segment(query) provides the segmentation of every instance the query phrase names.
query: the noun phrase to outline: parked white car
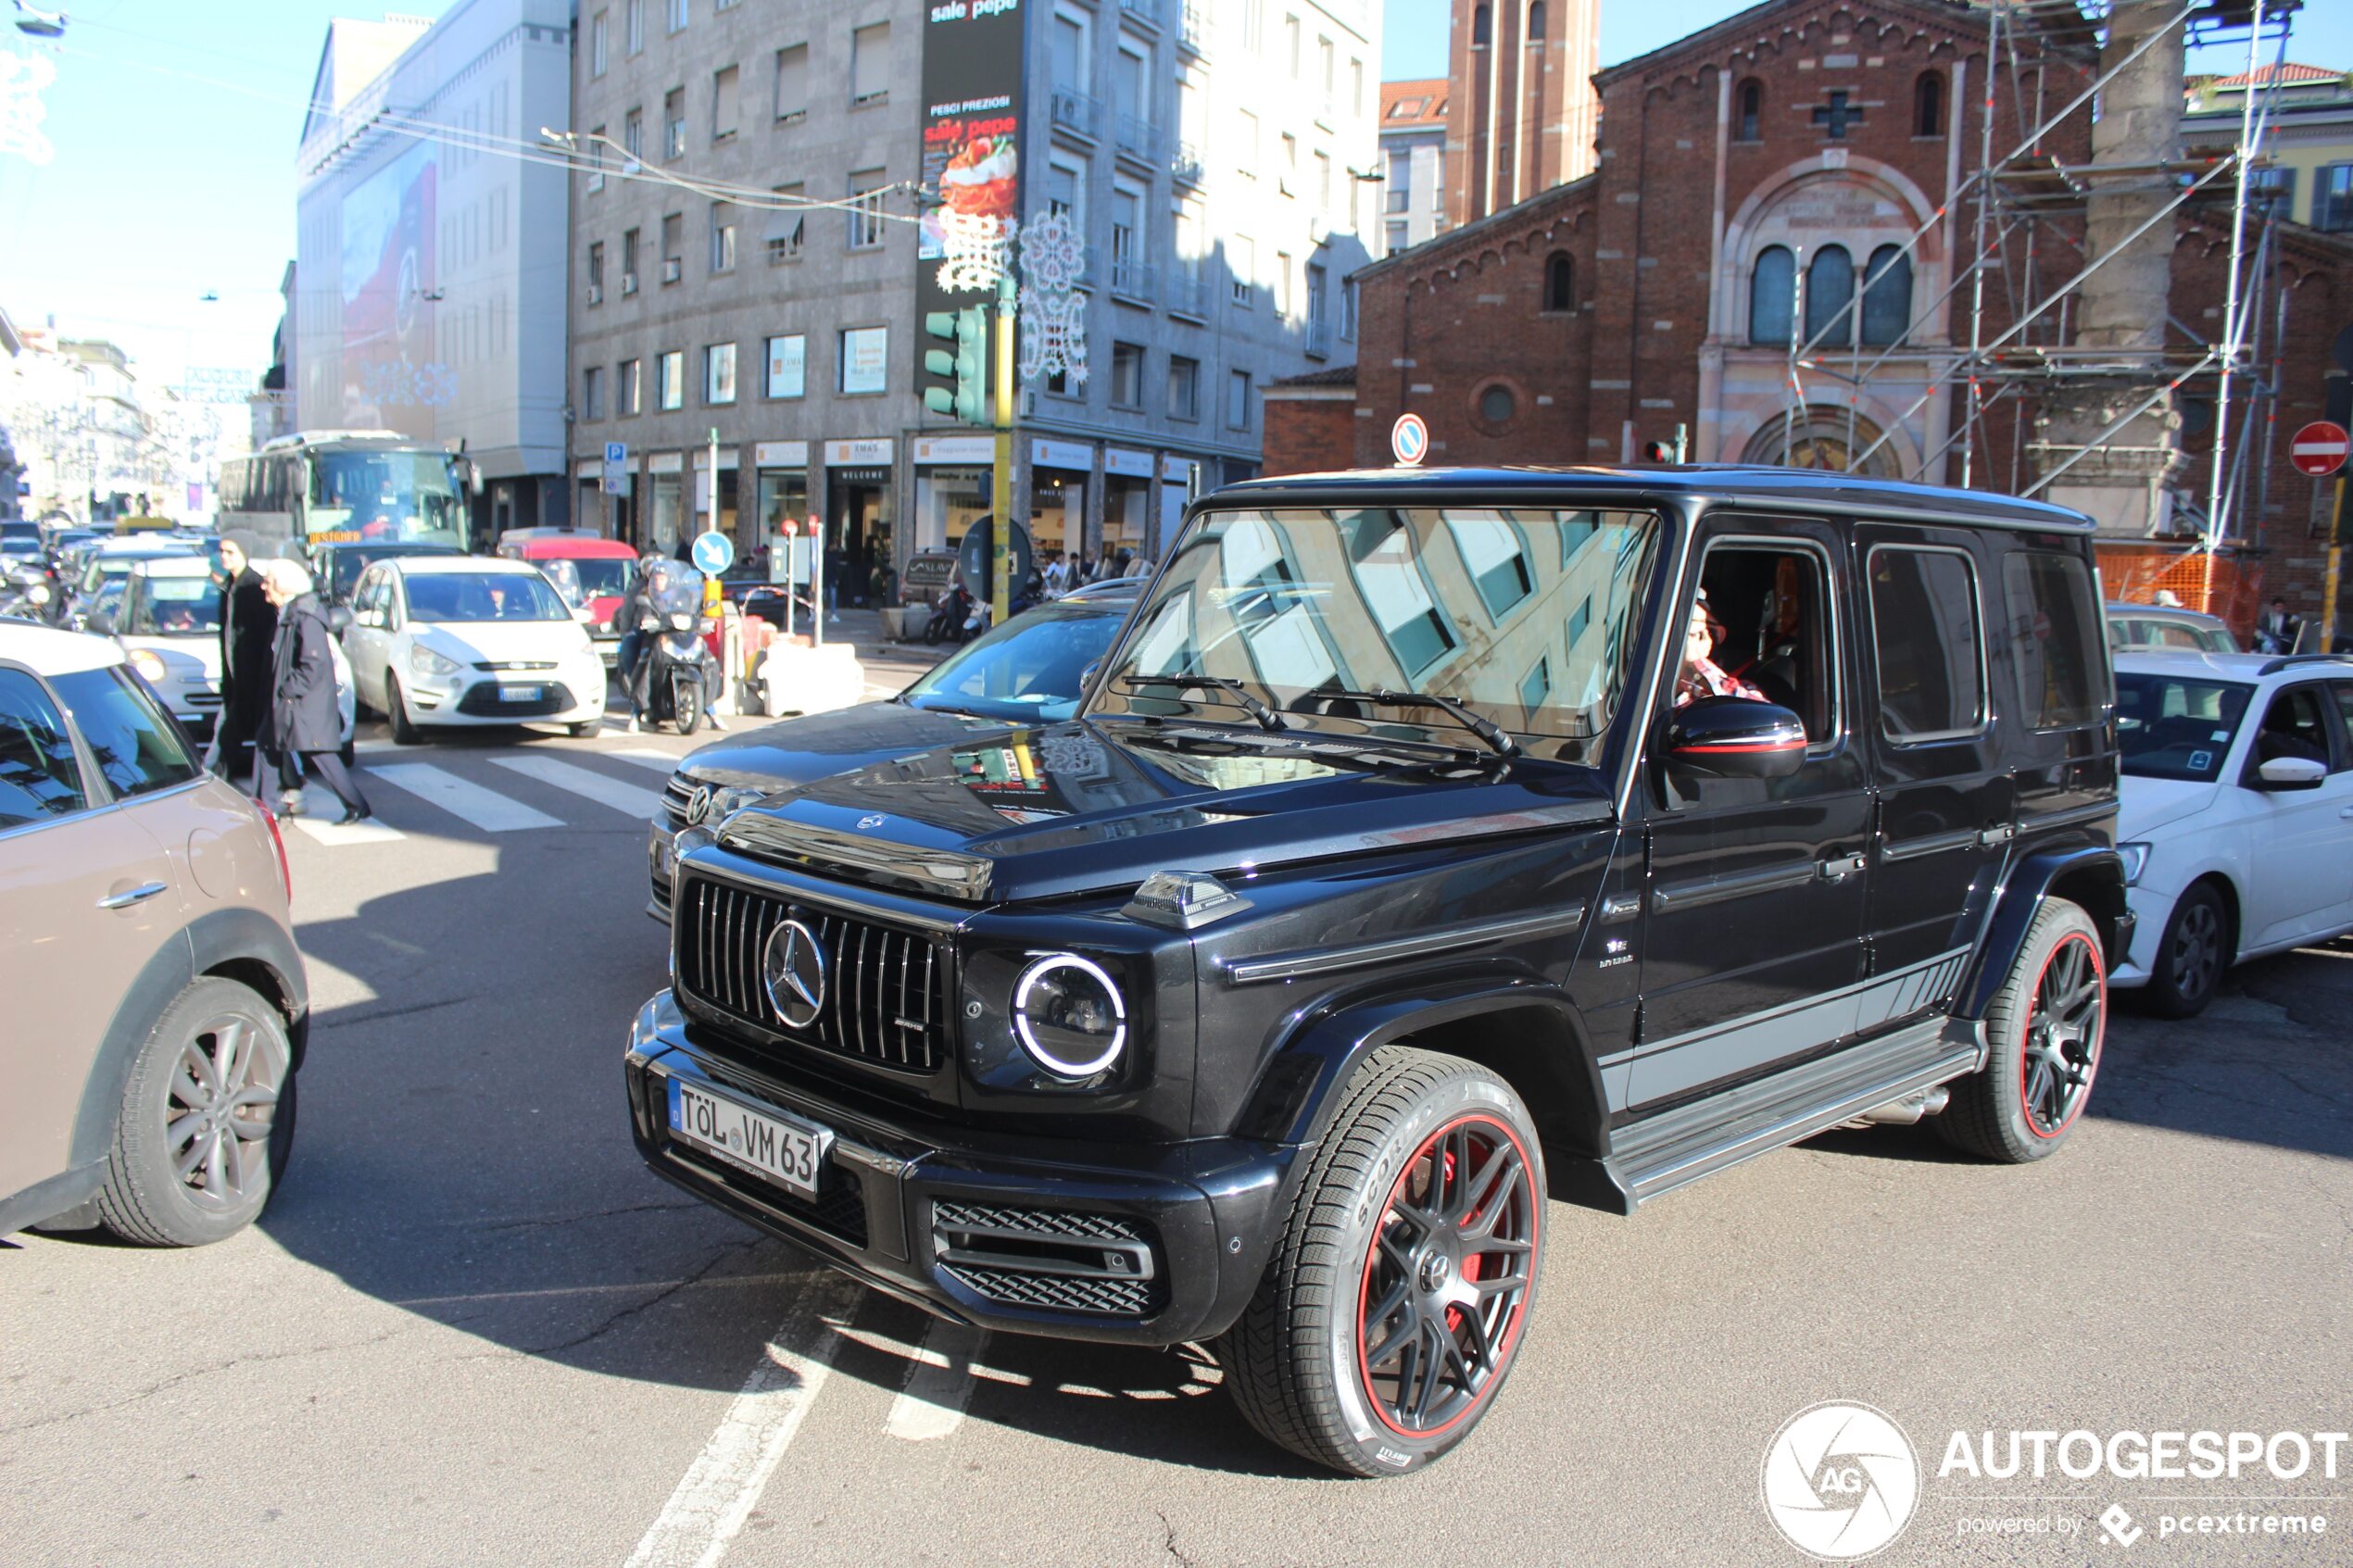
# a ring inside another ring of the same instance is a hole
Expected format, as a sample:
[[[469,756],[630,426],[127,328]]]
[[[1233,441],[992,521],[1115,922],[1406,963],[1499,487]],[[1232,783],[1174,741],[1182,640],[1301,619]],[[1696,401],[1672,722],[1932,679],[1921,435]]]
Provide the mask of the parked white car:
[[[2113,987],[2145,987],[2151,1006],[2171,1016],[2189,1016],[2208,1005],[2225,969],[2246,960],[2327,939],[2353,928],[2353,658],[2171,652],[2121,654],[2116,659],[2119,738],[2123,760],[2118,834],[2137,924],[2127,962],[2109,978]]]
[[[180,723],[200,741],[211,738],[222,703],[221,592],[212,579],[213,562],[201,555],[137,559],[124,576],[123,601],[102,623]],[[356,714],[353,672],[340,647],[333,650],[341,742],[345,762],[352,760]]]
[[[414,745],[428,728],[518,724],[531,720],[566,724],[579,736],[600,729],[606,704],[606,670],[586,632],[537,568],[521,561],[469,557],[414,556],[378,560],[362,574],[351,598],[351,623],[343,633],[361,703],[386,715],[395,742]]]

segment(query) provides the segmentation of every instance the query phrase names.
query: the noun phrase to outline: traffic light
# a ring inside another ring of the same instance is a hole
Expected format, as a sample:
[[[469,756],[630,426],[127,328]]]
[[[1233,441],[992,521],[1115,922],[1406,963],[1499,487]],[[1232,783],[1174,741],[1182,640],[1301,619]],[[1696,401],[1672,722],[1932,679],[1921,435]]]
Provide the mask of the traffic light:
[[[925,329],[928,336],[953,344],[954,347],[927,349],[924,363],[928,373],[950,382],[951,386],[926,386],[923,399],[928,411],[975,425],[988,425],[988,382],[987,309],[981,306],[925,313]]]
[[[1673,443],[1656,440],[1643,442],[1639,449],[1641,460],[1649,463],[1675,463],[1678,459]]]

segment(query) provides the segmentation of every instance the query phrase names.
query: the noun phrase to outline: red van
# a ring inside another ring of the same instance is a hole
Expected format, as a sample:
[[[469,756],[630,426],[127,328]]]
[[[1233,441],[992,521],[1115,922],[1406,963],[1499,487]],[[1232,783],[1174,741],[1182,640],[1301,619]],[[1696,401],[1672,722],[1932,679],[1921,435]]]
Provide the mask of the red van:
[[[497,540],[497,554],[539,566],[575,611],[586,608],[585,623],[608,669],[616,665],[621,630],[613,625],[637,577],[637,556],[633,546],[585,529],[535,527],[505,531]]]

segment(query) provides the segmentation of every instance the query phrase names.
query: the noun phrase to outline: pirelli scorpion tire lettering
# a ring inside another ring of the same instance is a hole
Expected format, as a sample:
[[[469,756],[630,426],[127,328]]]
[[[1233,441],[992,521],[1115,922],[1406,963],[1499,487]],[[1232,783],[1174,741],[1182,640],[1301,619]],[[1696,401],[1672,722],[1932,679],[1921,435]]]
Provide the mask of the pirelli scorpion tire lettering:
[[[1545,1187],[1541,1150],[1527,1110],[1508,1085],[1480,1066],[1457,1058],[1394,1046],[1371,1054],[1302,1177],[1283,1234],[1250,1308],[1214,1347],[1244,1416],[1272,1441],[1332,1469],[1365,1476],[1402,1474],[1435,1460],[1466,1437],[1494,1401],[1513,1365],[1533,1308],[1541,1264]]]

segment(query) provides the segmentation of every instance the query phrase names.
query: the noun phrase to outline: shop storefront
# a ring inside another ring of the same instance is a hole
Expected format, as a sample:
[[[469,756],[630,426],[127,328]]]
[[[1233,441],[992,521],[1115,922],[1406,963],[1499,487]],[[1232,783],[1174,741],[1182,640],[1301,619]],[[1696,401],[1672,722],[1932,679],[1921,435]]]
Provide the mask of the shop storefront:
[[[1076,556],[1085,550],[1085,521],[1094,451],[1086,444],[1038,439],[1031,443],[1032,477],[1029,526],[1035,557],[1041,564],[1058,552]]]
[[[912,550],[956,549],[972,524],[990,512],[995,439],[988,436],[915,437],[912,446],[916,499]]]
[[[739,546],[759,553],[763,565],[761,575],[779,581],[774,564],[782,560],[785,553],[785,522],[790,519],[798,528],[809,519],[808,445],[806,441],[772,441],[754,444],[756,537],[739,541]]]
[[[896,580],[892,544],[894,519],[892,475],[896,443],[889,437],[825,442],[826,497],[825,568],[831,597],[840,604],[887,602],[888,584]]]
[[[1104,453],[1104,501],[1101,540],[1116,558],[1123,552],[1135,559],[1151,559],[1154,533],[1156,461],[1152,453],[1110,446]]]
[[[684,524],[683,459],[681,452],[653,453],[648,458],[647,486],[648,490],[647,527],[642,542],[646,549],[663,556],[676,556]]]

